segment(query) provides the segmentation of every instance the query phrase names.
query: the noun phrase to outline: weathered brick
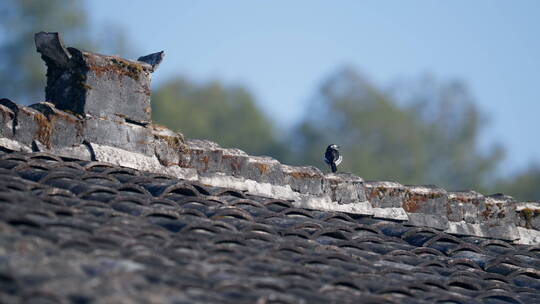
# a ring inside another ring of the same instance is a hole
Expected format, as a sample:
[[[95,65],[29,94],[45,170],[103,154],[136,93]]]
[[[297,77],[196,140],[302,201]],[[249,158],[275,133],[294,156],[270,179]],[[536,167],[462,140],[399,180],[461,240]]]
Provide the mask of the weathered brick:
[[[81,118],[66,112],[56,109],[53,103],[43,102],[29,106],[32,108],[44,114],[51,126],[51,134],[48,145],[50,147],[67,147],[80,145],[83,141],[83,132],[84,124]]]
[[[370,181],[368,182],[364,182],[364,185],[366,192],[367,199],[372,203],[373,207],[380,208],[401,208],[406,192],[406,188],[402,185],[398,183],[394,182],[384,181]]]
[[[210,141],[204,140],[187,140],[187,150],[188,158],[187,162],[183,166],[192,168],[196,169],[200,173],[208,173],[219,172],[221,167],[221,162],[223,153],[223,149],[216,143]]]
[[[521,202],[516,204],[517,225],[524,228],[531,229],[540,230],[540,202]]]
[[[108,145],[114,147],[144,154],[147,156],[154,156],[155,152],[153,144],[153,138],[151,129],[134,124],[107,120],[98,118],[86,118],[84,121],[83,137],[88,142],[96,143],[102,145]]]
[[[456,222],[463,221],[467,223],[476,224],[480,222],[479,219],[480,209],[485,209],[485,197],[481,194],[477,192],[473,191],[463,191],[459,192],[448,192],[448,198],[446,207],[448,220]]]
[[[10,108],[2,104],[2,101],[0,101],[0,137],[14,138],[13,137],[13,129],[15,114]],[[12,102],[6,99],[5,98],[6,102]]]
[[[430,186],[408,186],[407,189],[402,206],[405,211],[409,213],[421,213],[442,215],[447,213],[446,212],[447,192],[443,189],[436,186]]]
[[[298,167],[285,165],[281,165],[281,169],[284,175],[284,184],[289,186],[295,191],[306,194],[319,195],[323,193],[322,185],[322,181],[324,176],[322,172],[317,168],[311,166],[307,167]]]
[[[165,166],[177,165],[180,163],[181,157],[185,152],[184,152],[187,148],[182,134],[170,130],[165,128],[156,126],[152,126],[151,129],[153,135],[155,154],[161,164]]]
[[[331,196],[332,201],[337,202],[340,204],[347,204],[367,201],[366,200],[366,191],[363,183],[363,179],[355,175],[348,173],[339,173],[335,174],[326,174],[323,180],[323,191]]]
[[[36,34],[35,39],[37,50],[41,55],[48,67],[47,78],[46,99],[56,105],[59,109],[85,115],[113,119],[125,119],[143,123],[147,123],[151,121],[150,88],[150,75],[156,68],[163,57],[163,52],[153,54],[139,58],[140,61],[132,61],[114,56],[108,56],[87,52],[74,48],[65,48],[58,34],[41,32]]]
[[[276,160],[270,157],[260,156],[249,156],[247,160],[246,166],[243,168],[242,175],[247,178],[258,182],[275,184],[276,185],[283,185],[284,183],[283,177],[284,177],[283,171],[281,169],[281,164]]]
[[[511,224],[515,225],[516,219],[516,202],[512,197],[500,194],[494,194],[486,197],[485,206],[479,210],[479,219],[481,223],[484,223],[490,226],[503,226],[507,224]]]

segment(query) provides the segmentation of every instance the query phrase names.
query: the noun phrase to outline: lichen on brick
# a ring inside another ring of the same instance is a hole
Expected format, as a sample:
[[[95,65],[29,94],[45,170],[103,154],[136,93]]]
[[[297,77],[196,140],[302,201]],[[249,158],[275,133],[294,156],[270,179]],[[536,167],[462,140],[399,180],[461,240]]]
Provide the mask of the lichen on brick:
[[[105,74],[110,73],[116,75],[121,75],[126,76],[138,81],[141,73],[145,72],[145,70],[141,64],[133,62],[114,56],[103,56],[105,63],[98,62],[97,56],[86,52],[85,54],[88,64],[88,69],[96,74],[96,76],[101,77]]]
[[[232,155],[228,155],[224,154],[222,157],[222,161],[228,162],[230,166],[231,170],[232,170],[236,173],[240,172],[240,170],[242,167],[242,163],[239,157],[244,157],[242,156]]]
[[[258,168],[261,175],[266,175],[268,171],[269,167],[269,165],[262,163],[255,163],[254,165]]]
[[[531,229],[533,228],[532,222],[534,218],[538,217],[540,214],[540,209],[524,208],[519,212],[521,218],[522,217],[525,220],[526,228]]]
[[[172,136],[168,135],[154,134],[154,138],[159,140],[163,140],[167,145],[173,149],[180,150],[180,147],[184,144],[183,140],[184,139],[179,136]]]
[[[202,156],[199,160],[200,161],[204,164],[204,169],[202,169],[206,172],[208,169],[209,157],[206,155]]]
[[[371,200],[376,199],[376,198],[380,200],[384,199],[385,196],[397,196],[403,190],[401,189],[390,187],[373,187],[369,193],[369,199]]]
[[[296,179],[311,178],[316,178],[317,176],[317,175],[311,172],[295,171],[291,172],[289,172],[288,175],[289,175]]]
[[[35,113],[33,117],[38,127],[36,135],[37,139],[42,143],[46,145],[47,149],[51,147],[51,143],[50,141],[52,130],[50,121],[43,114],[39,113]]]

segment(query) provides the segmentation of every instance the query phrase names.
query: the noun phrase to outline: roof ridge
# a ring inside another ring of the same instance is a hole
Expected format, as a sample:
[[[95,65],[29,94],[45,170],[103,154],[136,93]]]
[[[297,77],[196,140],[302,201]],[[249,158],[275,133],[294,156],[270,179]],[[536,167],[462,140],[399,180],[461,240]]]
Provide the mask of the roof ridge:
[[[499,194],[486,196],[474,191],[462,191],[450,192],[436,186],[405,185],[392,181],[364,181],[361,177],[348,173],[325,174],[317,168],[310,166],[301,167],[285,165],[270,157],[262,156],[251,156],[241,150],[225,148],[214,142],[198,139],[184,140],[182,134],[150,124],[143,126],[131,123],[91,117],[78,117],[57,109],[49,103],[42,107],[40,103],[29,107],[21,106],[4,98],[0,104],[1,119],[0,132],[0,147],[9,151],[19,151],[51,154],[56,157],[103,162],[154,173],[168,175],[209,185],[234,189],[271,198],[291,201],[293,207],[329,211],[338,211],[406,222],[411,225],[432,227],[448,233],[502,239],[524,244],[540,244],[540,220],[535,219],[540,212],[540,202],[517,202],[511,197]],[[43,136],[44,130],[48,131],[47,136]],[[15,119],[18,124],[13,128]],[[9,107],[1,105],[10,103]],[[40,111],[48,111],[46,115]],[[140,138],[136,143],[133,139]]]
[[[5,99],[0,99],[0,147],[8,151],[45,152],[64,158],[98,161],[217,186],[239,190],[266,197],[290,201],[294,207],[329,211],[339,211],[401,221],[416,226],[427,226],[455,234],[495,238],[527,244],[540,244],[540,202],[516,202],[512,197],[499,194],[486,196],[473,191],[450,192],[436,186],[408,186],[388,181],[365,181],[360,177],[350,173],[324,173],[316,167],[308,166],[300,167],[283,164],[273,158],[264,156],[251,156],[239,149],[224,148],[212,141],[197,139],[185,140],[182,134],[150,123],[150,89],[124,96],[124,87],[114,95],[116,82],[129,83],[132,88],[140,87],[149,88],[150,74],[163,58],[163,53],[152,54],[155,67],[144,62],[126,61],[120,58],[84,52],[73,48],[64,48],[60,37],[54,33],[38,33],[35,44],[48,66],[48,79],[47,96],[54,99],[49,102],[42,102],[26,107]],[[61,91],[74,86],[81,86],[81,80],[84,84],[85,95],[72,99],[61,98]],[[71,75],[76,72],[85,73],[85,77],[68,80],[62,74]],[[138,102],[127,107],[125,101],[133,99]],[[66,80],[60,88],[56,78]],[[146,67],[139,70],[136,65]]]

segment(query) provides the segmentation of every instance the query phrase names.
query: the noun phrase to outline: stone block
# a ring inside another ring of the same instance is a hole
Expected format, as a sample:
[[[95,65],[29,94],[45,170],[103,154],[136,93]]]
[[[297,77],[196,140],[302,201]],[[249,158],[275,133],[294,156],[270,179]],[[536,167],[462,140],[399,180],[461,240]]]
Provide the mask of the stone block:
[[[83,133],[84,123],[81,118],[69,113],[59,110],[52,103],[44,102],[30,105],[30,108],[37,110],[45,115],[51,127],[51,134],[48,147],[68,147],[81,145],[83,141]]]
[[[205,140],[187,140],[187,155],[188,156],[184,157],[185,162],[180,164],[182,166],[196,169],[200,173],[207,173],[220,172],[223,150],[217,143],[211,141]]]
[[[365,188],[367,198],[375,208],[401,208],[406,192],[406,188],[402,185],[396,182],[382,181],[370,181],[363,184]]]
[[[325,175],[323,181],[323,192],[330,196],[332,201],[336,202],[339,204],[346,204],[366,201],[366,191],[363,184],[363,179],[355,175],[348,173],[334,173]]]
[[[283,171],[281,169],[281,164],[276,160],[270,157],[262,156],[249,156],[246,165],[243,169],[241,173],[245,178],[257,181],[258,182],[275,184],[276,185],[283,185],[284,183],[283,177],[284,177]]]
[[[285,185],[289,185],[293,191],[295,191],[304,194],[320,195],[323,193],[322,184],[323,179],[324,175],[318,168],[310,166],[306,167],[298,167],[285,165],[281,165],[281,170],[284,175],[283,179]]]
[[[46,99],[55,104],[58,109],[95,117],[114,119],[120,118],[146,124],[151,121],[150,90],[150,75],[157,67],[163,58],[163,51],[139,58],[140,61],[132,61],[114,56],[108,56],[87,52],[74,48],[65,48],[58,33],[50,33],[40,32],[35,35],[36,48],[47,65],[47,78]]]
[[[517,226],[529,229],[540,230],[540,202],[521,202],[516,204],[516,213]]]
[[[346,204],[338,204],[330,199],[329,196],[316,196],[312,195],[298,194],[298,197],[291,203],[297,208],[303,208],[315,210],[319,210],[339,212],[344,212],[352,214],[370,215],[374,215],[374,210],[369,202],[365,201]]]
[[[405,211],[409,213],[423,213],[433,215],[446,215],[447,193],[444,189],[433,186],[408,186],[407,189],[402,206]]]
[[[6,99],[2,99],[3,100],[0,100],[0,137],[13,138],[13,128],[14,124],[15,114],[9,107],[5,106],[2,102],[4,100],[5,100],[10,103],[12,102]]]
[[[122,149],[109,146],[104,146],[94,143],[88,143],[88,145],[92,151],[92,153],[97,161],[109,163],[135,169],[149,172],[174,176],[181,179],[192,180],[197,180],[197,174],[194,169],[184,168],[180,168],[179,166],[163,167],[155,156],[147,156],[140,153],[136,153]]]
[[[447,216],[450,221],[458,222],[461,221],[472,224],[476,224],[480,222],[479,219],[480,209],[485,209],[485,197],[481,194],[477,192],[473,191],[462,191],[458,192],[449,192],[447,196],[448,197],[446,209],[447,209]]]
[[[219,172],[231,175],[237,177],[242,176],[242,172],[245,172],[247,165],[249,156],[243,151],[239,149],[222,149],[221,160],[219,168]]]
[[[39,141],[34,140],[32,144],[33,150],[39,152],[44,152],[56,155],[65,158],[90,161],[95,159],[92,158],[93,154],[90,148],[87,144],[83,144],[71,146],[57,146],[47,147]]]
[[[374,214],[372,215],[376,218],[379,218],[396,220],[405,221],[409,220],[409,218],[407,214],[403,209],[404,208],[373,208]]]
[[[453,234],[462,235],[466,235],[479,237],[500,239],[512,241],[516,240],[520,238],[520,233],[517,226],[511,224],[507,224],[498,226],[493,226],[485,224],[477,224],[467,223],[463,221],[458,222],[450,221],[448,223],[448,227],[445,232]]]
[[[135,124],[113,121],[97,118],[86,118],[84,122],[83,136],[85,141],[118,148],[137,153],[141,153],[147,156],[154,156],[155,152],[153,135],[151,129]]]
[[[441,230],[445,230],[449,228],[449,222],[446,216],[438,214],[418,213],[408,213],[408,224],[415,226],[424,226],[433,228]]]
[[[512,197],[500,194],[494,194],[486,197],[485,204],[484,208],[479,209],[479,219],[481,223],[484,223],[490,226],[504,226],[510,224],[515,226],[517,221],[516,208],[516,202]]]
[[[535,245],[540,244],[540,231],[525,228],[519,227],[517,227],[517,228],[519,235],[519,240],[515,241],[515,243],[520,244],[531,245]]]
[[[0,147],[4,149],[6,149],[12,151],[32,152],[32,149],[28,146],[24,145],[19,142],[15,140],[4,137],[0,137]]]
[[[183,135],[181,133],[177,133],[165,128],[156,126],[151,126],[151,130],[153,135],[154,143],[155,154],[161,164],[165,166],[178,165],[181,160],[181,156],[185,155],[185,151],[188,149],[184,141]]]
[[[15,104],[5,99],[0,104],[9,109],[14,115],[12,119],[12,133],[11,133],[8,126],[6,130],[5,129],[7,135],[12,134],[13,139],[27,146],[31,146],[33,141],[37,140],[50,148],[50,140],[52,131],[50,122],[48,120],[42,113],[34,109]],[[10,114],[8,110],[6,113],[6,122],[9,126],[9,118]]]

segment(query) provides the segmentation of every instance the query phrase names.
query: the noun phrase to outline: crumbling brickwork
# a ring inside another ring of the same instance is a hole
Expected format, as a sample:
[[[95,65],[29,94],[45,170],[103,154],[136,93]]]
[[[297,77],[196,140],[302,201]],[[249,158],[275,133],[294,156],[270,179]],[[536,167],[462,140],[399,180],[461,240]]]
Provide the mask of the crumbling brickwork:
[[[116,57],[93,54],[72,48],[65,48],[56,33],[38,33],[36,37],[36,45],[48,67],[47,101],[26,107],[5,99],[0,100],[0,147],[7,150],[45,152],[66,158],[107,162],[131,168],[169,175],[210,185],[231,188],[270,198],[290,201],[298,208],[340,211],[406,222],[411,225],[429,227],[460,235],[470,235],[495,238],[524,243],[540,243],[539,204],[534,202],[520,203],[505,195],[487,196],[474,192],[449,192],[435,186],[405,186],[396,182],[384,181],[366,182],[360,177],[347,173],[325,174],[317,168],[288,166],[268,157],[251,156],[240,150],[222,148],[216,143],[204,140],[185,140],[181,134],[150,123],[150,75],[161,61],[164,53],[153,54],[131,61]]]

